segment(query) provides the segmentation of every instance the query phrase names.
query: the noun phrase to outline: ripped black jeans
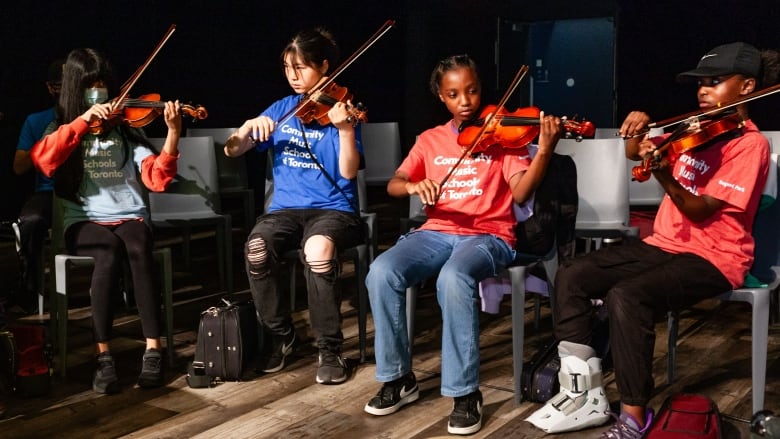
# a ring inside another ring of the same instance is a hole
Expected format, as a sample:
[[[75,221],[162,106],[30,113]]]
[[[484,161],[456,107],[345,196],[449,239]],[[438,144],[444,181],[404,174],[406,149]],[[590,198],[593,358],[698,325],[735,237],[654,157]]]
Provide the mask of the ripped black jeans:
[[[302,250],[298,251],[303,264],[308,294],[308,302],[311,325],[319,347],[340,348],[343,341],[343,335],[341,331],[340,290],[337,286],[339,275],[337,256],[340,250],[357,245],[364,240],[361,219],[348,212],[319,209],[284,209],[260,216],[248,237],[245,247],[245,261],[249,283],[259,320],[271,334],[282,334],[292,327],[289,293],[286,288],[280,288],[280,275],[285,271],[280,268],[285,253],[291,250],[302,249],[305,242],[312,236],[323,234],[335,243],[336,253],[331,260],[316,262],[321,266],[330,266],[325,272],[314,272]]]

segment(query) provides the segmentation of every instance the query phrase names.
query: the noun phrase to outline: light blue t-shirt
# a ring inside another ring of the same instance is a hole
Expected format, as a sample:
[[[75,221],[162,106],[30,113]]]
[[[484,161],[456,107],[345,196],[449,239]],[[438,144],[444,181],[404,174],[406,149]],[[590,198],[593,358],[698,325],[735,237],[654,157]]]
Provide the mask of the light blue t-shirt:
[[[17,146],[17,150],[25,151],[29,152],[35,143],[42,138],[48,125],[55,119],[55,112],[53,108],[32,114],[26,118],[21,130]],[[39,172],[36,171],[35,180],[35,192],[48,191],[53,190],[53,180]]]
[[[343,178],[339,171],[339,138],[338,129],[331,124],[322,127],[315,121],[305,126],[297,117],[290,117],[287,121],[281,120],[301,99],[303,95],[291,95],[274,103],[261,114],[270,118],[279,123],[268,141],[258,144],[257,149],[262,152],[273,146],[273,170],[274,192],[268,212],[283,209],[301,209],[306,208],[329,209],[351,212],[356,212],[352,205],[357,206],[356,183],[352,180]],[[330,182],[313,160],[306,146],[307,142],[316,159],[339,186],[341,192]],[[360,139],[360,129],[358,125],[355,131],[357,149],[362,156],[363,151]]]

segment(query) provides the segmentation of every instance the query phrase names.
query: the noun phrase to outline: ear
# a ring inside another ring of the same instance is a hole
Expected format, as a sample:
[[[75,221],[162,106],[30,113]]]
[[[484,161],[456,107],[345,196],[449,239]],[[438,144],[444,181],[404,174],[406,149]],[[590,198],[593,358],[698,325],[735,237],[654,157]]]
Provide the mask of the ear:
[[[324,75],[328,72],[329,66],[329,62],[326,58],[326,60],[324,60],[320,67],[320,71],[322,75]]]
[[[445,102],[445,100],[442,94],[440,93],[437,94],[437,95],[439,98],[441,102]]]
[[[751,93],[755,90],[756,82],[755,78],[746,78],[742,83],[742,85],[740,91],[740,95],[746,95]]]

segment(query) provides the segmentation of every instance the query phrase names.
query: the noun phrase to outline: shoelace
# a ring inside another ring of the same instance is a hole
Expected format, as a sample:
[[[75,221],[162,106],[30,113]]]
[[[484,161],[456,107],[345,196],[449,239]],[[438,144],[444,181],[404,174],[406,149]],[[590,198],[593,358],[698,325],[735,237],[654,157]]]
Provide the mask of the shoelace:
[[[616,421],[609,430],[605,431],[602,435],[602,438],[609,439],[637,439],[641,438],[641,433],[627,425],[626,423],[613,413],[610,414]]]

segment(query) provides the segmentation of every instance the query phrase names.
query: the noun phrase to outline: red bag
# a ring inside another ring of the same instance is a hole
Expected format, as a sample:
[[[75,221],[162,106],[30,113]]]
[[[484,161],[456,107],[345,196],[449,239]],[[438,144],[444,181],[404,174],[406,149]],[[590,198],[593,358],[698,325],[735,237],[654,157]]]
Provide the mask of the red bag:
[[[721,416],[716,404],[707,396],[696,394],[676,394],[667,398],[655,418],[646,436],[647,439],[670,439],[674,438],[721,439]]]

